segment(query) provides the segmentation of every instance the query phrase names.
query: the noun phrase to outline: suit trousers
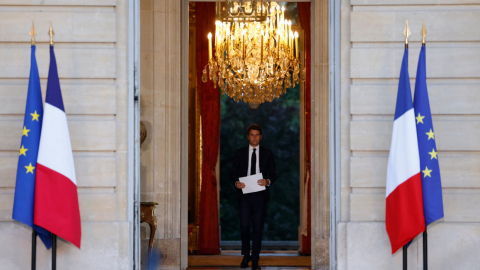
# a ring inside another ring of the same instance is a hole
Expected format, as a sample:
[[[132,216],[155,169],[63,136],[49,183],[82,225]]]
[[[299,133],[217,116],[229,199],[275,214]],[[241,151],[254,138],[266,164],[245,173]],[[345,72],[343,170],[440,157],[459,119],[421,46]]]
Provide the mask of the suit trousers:
[[[252,225],[253,232],[252,241],[252,256],[251,254],[252,263],[258,263],[261,247],[261,243],[266,213],[267,202],[265,197],[264,191],[246,194],[243,194],[240,200],[240,211],[241,232],[242,248],[241,255],[247,255],[250,251],[250,225]]]

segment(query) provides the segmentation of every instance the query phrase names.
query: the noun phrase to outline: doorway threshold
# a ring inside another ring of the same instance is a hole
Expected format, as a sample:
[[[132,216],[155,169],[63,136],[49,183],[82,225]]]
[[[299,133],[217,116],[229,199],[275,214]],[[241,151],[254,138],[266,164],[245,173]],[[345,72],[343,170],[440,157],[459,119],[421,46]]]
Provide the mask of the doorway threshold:
[[[291,250],[298,251],[299,249],[299,245],[298,241],[267,241],[263,240],[262,243],[262,250]],[[221,241],[220,244],[220,248],[223,250],[240,250],[241,248],[241,241]]]
[[[299,256],[298,251],[272,250],[262,250],[260,256],[259,267],[274,267],[271,269],[310,269],[311,265],[311,256]],[[220,255],[189,255],[188,260],[188,269],[202,269],[202,267],[207,267],[210,269],[219,269],[238,268],[242,259],[242,256],[239,250],[222,250]]]
[[[265,256],[300,256],[299,252],[298,251],[290,250],[263,250],[260,252],[262,257]],[[221,250],[221,254],[219,255],[221,255],[242,256],[240,250]]]

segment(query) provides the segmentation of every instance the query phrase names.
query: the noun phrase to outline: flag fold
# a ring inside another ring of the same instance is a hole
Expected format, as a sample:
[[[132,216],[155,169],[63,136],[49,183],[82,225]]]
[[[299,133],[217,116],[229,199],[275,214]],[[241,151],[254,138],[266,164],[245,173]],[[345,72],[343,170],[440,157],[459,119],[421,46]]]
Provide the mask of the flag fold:
[[[405,49],[400,75],[392,137],[387,170],[386,195],[386,228],[390,241],[393,254],[400,248],[409,242],[424,230],[425,224],[423,212],[422,185],[420,171],[420,163],[414,112],[408,70],[408,49]]]
[[[81,238],[81,224],[74,164],[71,144],[66,116],[61,91],[53,46],[50,46],[50,64],[48,77],[46,98],[45,102],[43,123],[38,158],[35,194],[35,208],[34,223],[42,227],[47,229],[54,234],[70,242],[80,248]]]
[[[37,159],[39,149],[40,137],[42,127],[43,111],[42,97],[38,69],[35,54],[36,46],[31,46],[31,64],[28,89],[22,135],[17,170],[13,211],[12,218],[25,224],[31,227],[35,230],[48,250],[51,246],[51,234],[46,230],[38,226],[34,225],[34,202],[36,179],[36,175],[38,170]]]
[[[435,221],[444,217],[441,180],[440,171],[434,132],[427,88],[426,77],[426,47],[422,46],[420,53],[417,70],[414,99],[414,106],[420,161],[423,197],[424,215],[426,226]]]

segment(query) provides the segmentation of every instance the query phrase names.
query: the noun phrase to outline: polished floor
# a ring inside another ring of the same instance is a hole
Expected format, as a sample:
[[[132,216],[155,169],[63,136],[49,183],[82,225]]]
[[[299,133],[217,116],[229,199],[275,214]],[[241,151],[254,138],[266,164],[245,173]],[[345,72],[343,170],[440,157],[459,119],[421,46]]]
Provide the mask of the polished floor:
[[[281,269],[310,269],[311,261],[311,256],[299,256],[297,252],[289,251],[266,251],[261,253],[260,258],[259,266],[266,270]],[[222,251],[222,255],[190,255],[188,259],[189,265],[188,270],[198,269],[240,269],[239,265],[242,259],[240,251]]]

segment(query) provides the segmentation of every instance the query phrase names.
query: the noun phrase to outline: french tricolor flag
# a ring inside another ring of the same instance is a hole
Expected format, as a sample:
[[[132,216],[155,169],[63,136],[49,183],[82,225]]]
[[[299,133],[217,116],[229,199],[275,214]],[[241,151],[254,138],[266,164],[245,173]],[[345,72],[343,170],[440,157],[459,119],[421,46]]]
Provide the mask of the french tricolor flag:
[[[66,116],[61,92],[53,46],[50,46],[50,63],[43,120],[37,164],[35,195],[34,220],[35,224],[68,241],[80,248],[81,238],[81,226],[75,172],[72,150]]]
[[[425,229],[425,223],[423,209],[422,184],[421,180],[419,152],[414,112],[408,70],[408,49],[405,49],[400,76],[392,138],[389,156],[387,172],[386,195],[386,229],[389,236],[393,255],[400,248],[412,240]]]

